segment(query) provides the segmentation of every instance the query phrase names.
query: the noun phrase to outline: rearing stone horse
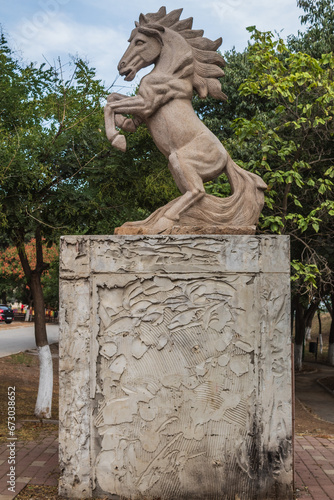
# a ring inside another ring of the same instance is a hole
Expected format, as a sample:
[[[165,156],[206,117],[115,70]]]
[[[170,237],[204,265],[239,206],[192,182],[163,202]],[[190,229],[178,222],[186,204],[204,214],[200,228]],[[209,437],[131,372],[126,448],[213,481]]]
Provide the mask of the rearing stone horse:
[[[155,143],[168,160],[168,167],[182,195],[154,213],[144,221],[126,223],[116,231],[119,235],[141,233],[147,234],[170,233],[175,225],[185,227],[189,226],[248,227],[244,232],[254,232],[249,226],[255,227],[264,202],[264,191],[267,186],[257,175],[247,172],[234,163],[216,136],[203,124],[194,111],[191,102],[194,89],[202,99],[210,95],[217,99],[225,100],[218,78],[223,76],[224,58],[216,52],[222,42],[221,38],[213,41],[203,37],[203,30],[192,30],[192,18],[180,20],[181,9],[166,13],[166,8],[162,6],[157,13],[141,15],[129,39],[130,44],[118,65],[119,73],[128,81],[132,81],[139,70],[154,63],[154,69],[142,79],[136,96],[130,97],[115,93],[109,95],[105,109],[106,134],[113,146],[125,152],[127,139],[118,133],[116,127],[132,132],[143,122],[147,125]],[[205,194],[204,182],[214,179],[223,172],[227,174],[232,190],[232,195],[224,199]],[[122,114],[131,114],[133,118],[127,118]]]

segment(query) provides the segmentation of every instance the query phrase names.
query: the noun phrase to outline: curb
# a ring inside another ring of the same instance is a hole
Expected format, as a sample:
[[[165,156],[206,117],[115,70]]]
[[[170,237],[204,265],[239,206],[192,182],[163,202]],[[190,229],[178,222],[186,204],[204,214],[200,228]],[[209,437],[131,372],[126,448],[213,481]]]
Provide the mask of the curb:
[[[321,380],[323,380],[323,378],[321,379],[317,379],[316,381],[318,385],[319,385],[324,389],[330,394],[334,397],[334,391],[333,391],[326,386],[326,385],[321,382]],[[326,378],[325,376],[324,378]]]
[[[315,413],[314,412],[309,410],[307,406],[305,405],[304,404],[300,399],[296,397],[295,399],[300,403],[303,409],[313,417],[320,421],[325,422],[331,424],[333,424],[333,422],[331,422],[320,417]]]

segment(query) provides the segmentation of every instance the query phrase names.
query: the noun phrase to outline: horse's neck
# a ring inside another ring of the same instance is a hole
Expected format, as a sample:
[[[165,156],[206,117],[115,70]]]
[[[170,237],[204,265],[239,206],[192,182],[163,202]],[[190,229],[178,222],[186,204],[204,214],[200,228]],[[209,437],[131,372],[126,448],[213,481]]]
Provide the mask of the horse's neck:
[[[166,73],[172,75],[177,68],[180,68],[183,62],[189,61],[189,64],[193,64],[192,63],[193,56],[191,48],[182,36],[176,33],[171,30],[166,30],[165,36],[163,38],[164,44],[161,51],[159,59],[156,65],[156,70],[160,72]]]

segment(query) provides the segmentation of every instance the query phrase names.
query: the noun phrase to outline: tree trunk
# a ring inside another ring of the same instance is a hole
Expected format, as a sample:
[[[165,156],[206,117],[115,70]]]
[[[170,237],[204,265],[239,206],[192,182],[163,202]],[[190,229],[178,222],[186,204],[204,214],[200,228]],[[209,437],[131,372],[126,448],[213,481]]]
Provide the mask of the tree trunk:
[[[305,337],[306,341],[310,341],[311,339],[311,326],[306,326],[305,331]]]
[[[316,300],[316,301],[311,303],[308,308],[309,309],[306,309],[304,314],[305,318],[306,336],[306,339],[309,340],[311,339],[311,332],[313,320],[316,312],[317,312],[320,300]],[[310,335],[308,339],[307,335]]]
[[[53,366],[51,352],[49,345],[45,345],[41,347],[38,347],[38,351],[40,368],[40,374],[39,381],[38,394],[35,407],[35,415],[39,418],[51,418],[52,393],[53,387]]]
[[[43,293],[39,273],[36,272],[32,272],[30,286],[34,300],[35,322],[35,338],[39,356],[40,372],[38,394],[35,409],[35,415],[39,418],[51,418],[52,393],[53,381],[53,369],[51,353],[47,338],[45,315],[45,309]]]
[[[305,336],[305,321],[303,308],[300,302],[299,297],[294,297],[295,309],[295,335],[294,358],[294,365],[296,371],[301,371],[302,367],[303,345]]]
[[[295,371],[301,371],[302,369],[303,349],[303,344],[296,344],[295,342],[294,349],[294,361]]]
[[[315,302],[311,303],[309,307],[305,312],[305,338],[306,342],[311,340],[312,322],[313,323],[314,316],[318,308],[319,300]]]
[[[330,343],[329,345],[328,356],[328,361],[331,366],[334,366],[334,343]]]
[[[333,312],[334,298],[334,294],[331,294],[332,306],[331,324],[329,338],[329,340],[328,361],[331,366],[334,366],[334,316]]]
[[[40,368],[39,386],[35,410],[35,415],[39,418],[51,418],[52,393],[53,381],[53,370],[51,353],[47,338],[45,315],[45,308],[43,292],[41,281],[41,276],[44,270],[49,266],[43,262],[43,251],[41,233],[39,226],[35,231],[36,243],[36,269],[32,270],[26,254],[24,243],[24,238],[22,234],[18,234],[18,238],[16,244],[21,263],[30,288],[34,305],[35,317],[35,335],[36,345],[38,349]]]
[[[46,328],[45,315],[45,307],[44,302],[43,291],[40,279],[39,273],[32,271],[31,275],[30,288],[31,289],[34,301],[35,323],[35,335],[36,343],[37,347],[42,347],[48,344]]]
[[[318,308],[317,317],[318,315],[319,332],[319,338],[320,354],[322,354],[323,350],[323,345],[322,328],[321,316],[321,312]]]
[[[302,368],[303,350],[306,329],[307,327],[311,329],[312,322],[320,301],[318,300],[311,303],[308,308],[304,308],[300,301],[300,296],[296,295],[293,299],[293,307],[295,311],[295,339],[294,358],[295,370],[299,372]]]

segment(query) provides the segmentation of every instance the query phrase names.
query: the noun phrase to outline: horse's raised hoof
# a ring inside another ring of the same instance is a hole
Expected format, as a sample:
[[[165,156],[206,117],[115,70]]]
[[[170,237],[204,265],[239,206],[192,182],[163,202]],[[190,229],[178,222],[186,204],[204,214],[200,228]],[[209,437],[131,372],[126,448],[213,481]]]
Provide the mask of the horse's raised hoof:
[[[111,141],[111,145],[122,152],[125,152],[126,150],[126,139],[124,135],[118,135]]]

